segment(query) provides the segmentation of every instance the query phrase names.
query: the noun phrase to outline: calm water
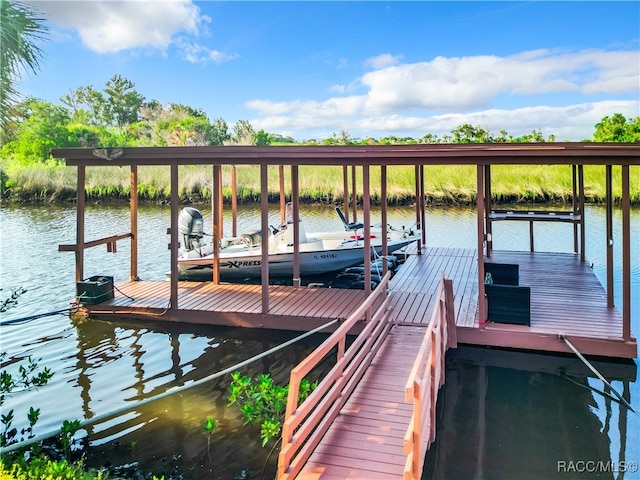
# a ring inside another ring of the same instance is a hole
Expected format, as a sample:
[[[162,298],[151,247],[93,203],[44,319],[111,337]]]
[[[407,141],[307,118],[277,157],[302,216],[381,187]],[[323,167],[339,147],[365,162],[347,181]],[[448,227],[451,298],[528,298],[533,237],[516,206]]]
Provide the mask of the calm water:
[[[448,362],[447,381],[441,396],[437,439],[428,456],[425,469],[437,479],[594,478],[640,479],[639,473],[558,472],[558,462],[583,461],[640,461],[640,418],[604,396],[583,387],[603,390],[602,382],[569,371],[560,376],[558,367],[526,354],[462,348]],[[58,428],[63,419],[85,418],[105,413],[212,374],[291,338],[296,334],[155,323],[123,323],[88,320],[78,323],[58,314],[17,326],[1,326],[1,349],[9,353],[3,368],[13,369],[16,363],[32,355],[57,373],[46,387],[13,395],[5,403],[6,409],[15,408],[20,423],[29,405],[39,406],[43,412],[36,431],[40,433]],[[227,377],[218,380],[119,415],[90,427],[87,432],[93,449],[117,464],[137,460],[156,473],[168,473],[175,467],[192,478],[232,478],[246,467],[253,478],[259,478],[268,450],[260,448],[258,431],[244,426],[235,408],[226,408]],[[3,320],[66,308],[74,294],[74,254],[57,252],[57,244],[75,243],[75,209],[66,207],[1,207],[1,294],[20,286],[27,288],[17,307],[4,315]],[[169,267],[168,228],[169,208],[142,206],[139,221],[140,254],[139,275],[144,280],[161,280]],[[475,247],[475,210],[442,208],[427,210],[427,244],[435,246]],[[280,383],[287,383],[289,369],[324,339],[318,335],[243,369],[247,376],[269,371]],[[109,254],[103,246],[86,251],[84,276],[113,275],[118,282],[128,279],[128,242],[120,242],[118,254]],[[128,208],[97,205],[87,209],[87,240],[128,231]],[[591,206],[587,212],[587,257],[600,281],[604,283],[604,209]],[[632,329],[635,335],[640,329],[640,210],[632,215]],[[572,229],[564,224],[535,224],[537,251],[572,251]],[[494,223],[494,248],[528,250],[528,224],[516,222]],[[302,207],[307,231],[342,227],[332,208],[326,207]],[[611,382],[640,411],[640,385],[633,379]],[[414,223],[414,209],[394,208],[388,222],[397,227]],[[239,231],[252,228],[260,221],[257,207],[242,208]],[[209,450],[200,428],[208,416],[221,421]],[[620,304],[620,265],[616,265],[616,304]],[[634,372],[627,366],[611,366],[613,372]],[[279,221],[276,209],[271,212],[272,224]],[[224,231],[232,231],[228,221]],[[620,227],[616,218],[616,236]]]

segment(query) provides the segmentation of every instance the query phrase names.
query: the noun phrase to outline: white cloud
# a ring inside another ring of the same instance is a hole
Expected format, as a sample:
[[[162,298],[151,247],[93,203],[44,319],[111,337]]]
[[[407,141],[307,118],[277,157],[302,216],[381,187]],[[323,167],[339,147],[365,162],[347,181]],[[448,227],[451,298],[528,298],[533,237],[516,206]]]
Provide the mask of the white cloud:
[[[488,107],[493,98],[500,94],[531,96],[544,93],[573,92],[588,94],[604,92],[613,93],[626,93],[637,92],[639,72],[638,52],[616,52],[594,51],[560,54],[543,50],[504,57],[490,56],[455,57],[450,58],[438,57],[431,61],[394,66],[367,73],[362,77],[362,83],[369,87],[367,109],[383,114],[410,108],[418,108],[437,111],[450,111]]]
[[[388,54],[383,54],[370,58],[365,61],[365,66],[367,66],[377,70],[378,69],[384,68],[396,65],[399,63],[402,56],[395,56]]]
[[[201,44],[184,37],[181,37],[176,39],[175,43],[181,51],[185,59],[191,63],[209,63],[207,62],[222,63],[233,59],[237,56],[223,53],[217,50],[211,49]]]
[[[537,50],[510,56],[435,57],[432,61],[388,66],[363,74],[358,83],[368,90],[362,95],[339,95],[349,89],[333,87],[333,96],[321,101],[300,100],[276,102],[264,99],[247,102],[246,106],[257,111],[260,117],[251,121],[267,131],[298,130],[324,133],[346,129],[354,135],[394,134],[420,136],[428,132],[443,135],[464,123],[484,126],[497,134],[503,128],[515,137],[541,128],[544,135],[554,134],[558,139],[579,140],[591,137],[595,124],[605,116],[618,112],[630,118],[638,116],[640,109],[639,93],[640,71],[637,51],[610,52],[599,50],[564,52]],[[566,95],[568,104],[564,106],[550,106],[545,99],[551,93],[556,100]],[[528,104],[533,106],[520,109],[504,103],[516,99],[518,105]],[[602,100],[608,97],[624,100]]]
[[[196,37],[208,33],[207,28],[210,18],[200,13],[200,9],[189,0],[129,0],[125,1],[109,0],[60,1],[28,0],[30,4],[41,10],[54,25],[67,29],[76,30],[83,44],[89,49],[98,53],[113,53],[125,50],[138,49],[151,49],[163,52],[174,42],[181,48],[186,59],[191,62],[210,61],[218,62],[234,58],[190,40],[185,36]]]
[[[333,132],[347,129],[354,137],[361,136],[407,135],[417,138],[429,133],[440,136],[449,135],[454,129],[463,124],[479,125],[497,135],[502,129],[516,137],[539,129],[544,136],[554,135],[557,140],[566,140],[577,141],[592,138],[595,124],[605,117],[619,112],[628,118],[635,118],[640,110],[640,102],[633,100],[621,101],[603,101],[569,105],[560,107],[540,106],[511,109],[494,109],[465,113],[448,113],[429,116],[408,116],[397,114],[381,116],[335,117],[300,111],[294,115],[281,115],[275,114],[250,120],[256,128],[272,132],[305,132],[307,137],[327,138]]]

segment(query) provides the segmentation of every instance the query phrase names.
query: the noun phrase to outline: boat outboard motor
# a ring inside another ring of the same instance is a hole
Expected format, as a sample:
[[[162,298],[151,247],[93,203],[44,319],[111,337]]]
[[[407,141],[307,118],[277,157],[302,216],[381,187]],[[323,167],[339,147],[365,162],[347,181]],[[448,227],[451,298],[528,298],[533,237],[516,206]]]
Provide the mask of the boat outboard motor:
[[[182,237],[182,241],[183,249],[187,251],[193,250],[202,246],[201,241],[204,235],[203,230],[203,218],[200,211],[191,207],[186,207],[180,212],[178,220],[178,230]]]

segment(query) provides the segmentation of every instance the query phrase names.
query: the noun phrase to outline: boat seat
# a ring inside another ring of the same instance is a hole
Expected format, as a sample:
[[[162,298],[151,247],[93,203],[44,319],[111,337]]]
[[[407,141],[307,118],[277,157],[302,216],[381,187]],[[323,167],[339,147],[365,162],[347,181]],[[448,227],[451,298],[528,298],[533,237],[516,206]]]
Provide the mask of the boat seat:
[[[343,223],[346,231],[355,231],[364,228],[364,224],[359,222],[348,222],[345,216],[340,207],[336,207],[335,209],[336,211]]]

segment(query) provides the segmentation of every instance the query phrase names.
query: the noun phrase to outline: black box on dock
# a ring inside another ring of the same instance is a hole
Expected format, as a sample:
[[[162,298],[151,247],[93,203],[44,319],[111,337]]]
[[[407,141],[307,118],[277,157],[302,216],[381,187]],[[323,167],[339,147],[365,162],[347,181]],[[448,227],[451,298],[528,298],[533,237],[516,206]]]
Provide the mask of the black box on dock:
[[[93,276],[78,283],[76,283],[76,296],[79,302],[86,304],[98,304],[114,297],[113,286],[113,276]]]

